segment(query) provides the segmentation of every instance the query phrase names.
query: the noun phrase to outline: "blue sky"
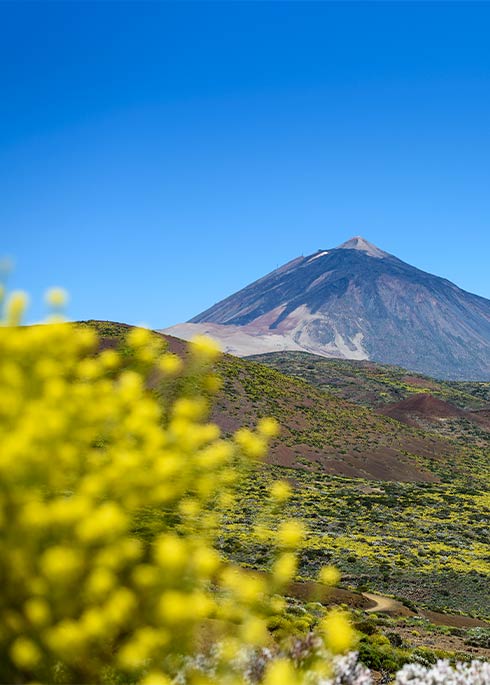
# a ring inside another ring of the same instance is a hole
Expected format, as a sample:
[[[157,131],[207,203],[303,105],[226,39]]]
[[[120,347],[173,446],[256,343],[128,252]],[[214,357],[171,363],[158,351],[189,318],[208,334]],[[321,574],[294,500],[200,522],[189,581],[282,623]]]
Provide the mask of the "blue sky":
[[[331,247],[359,234],[408,262],[449,279],[468,290],[490,298],[490,3],[470,3],[180,2],[135,2],[0,2],[0,253],[16,260],[10,286],[26,288],[32,295],[31,318],[40,316],[43,290],[61,284],[71,292],[71,318],[102,318],[161,327],[187,319],[295,256]]]

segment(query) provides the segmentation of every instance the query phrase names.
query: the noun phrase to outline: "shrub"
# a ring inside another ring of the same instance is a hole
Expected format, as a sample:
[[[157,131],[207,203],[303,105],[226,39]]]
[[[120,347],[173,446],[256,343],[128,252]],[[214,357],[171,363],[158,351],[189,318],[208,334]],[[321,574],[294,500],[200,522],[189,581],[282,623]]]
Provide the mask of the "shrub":
[[[371,669],[379,671],[386,671],[391,673],[395,673],[400,668],[409,660],[409,652],[399,649],[393,648],[390,644],[388,640],[386,642],[375,640],[371,638],[363,638],[359,644],[359,657],[361,662]]]
[[[367,635],[374,635],[377,631],[377,624],[375,620],[369,618],[365,619],[359,620],[355,622],[355,627],[358,631]]]
[[[218,351],[208,339],[198,338],[189,347],[186,364],[164,349],[163,339],[143,329],[130,329],[123,356],[113,347],[100,351],[95,330],[63,323],[56,314],[47,325],[19,327],[25,298],[15,293],[6,304],[4,325],[0,326],[0,533],[0,681],[5,682],[149,682],[162,685],[181,673],[206,634],[213,633],[213,644],[221,644],[213,678],[218,681],[234,670],[233,654],[268,643],[267,619],[283,610],[276,594],[294,577],[302,531],[300,524],[282,522],[277,534],[278,552],[269,576],[246,572],[224,560],[215,548],[222,516],[236,506],[241,476],[266,452],[268,439],[277,433],[276,423],[268,418],[259,422],[257,430],[240,429],[231,440],[223,439],[217,426],[207,421],[210,392],[218,387],[211,368]],[[342,613],[325,617],[322,626],[328,648],[342,653],[351,643],[351,628]],[[159,511],[158,530],[138,538],[135,533],[149,507]],[[146,380],[157,372],[163,387],[159,403],[150,391]],[[275,487],[276,507],[284,500]],[[286,670],[296,673],[289,661]],[[51,299],[59,307],[60,297]]]
[[[465,644],[469,645],[483,648],[490,649],[490,628],[477,627],[468,630],[466,635]]]

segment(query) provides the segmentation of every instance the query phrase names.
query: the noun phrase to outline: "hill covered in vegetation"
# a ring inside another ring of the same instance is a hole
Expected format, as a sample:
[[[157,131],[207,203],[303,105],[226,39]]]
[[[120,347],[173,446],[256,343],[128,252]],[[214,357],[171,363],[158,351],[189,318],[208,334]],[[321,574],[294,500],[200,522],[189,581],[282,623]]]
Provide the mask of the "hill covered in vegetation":
[[[259,417],[272,416],[278,420],[282,428],[281,436],[273,443],[268,460],[275,465],[312,470],[322,473],[350,477],[407,482],[426,482],[451,481],[457,476],[470,483],[479,482],[484,475],[485,460],[465,446],[443,436],[437,436],[412,427],[403,425],[364,406],[337,396],[300,378],[284,374],[263,364],[229,355],[223,355],[216,367],[224,385],[213,403],[212,418],[227,435],[243,425],[254,425]],[[127,330],[127,325],[107,322],[90,322],[98,331],[102,338],[102,345],[120,345]],[[170,336],[163,336],[167,341],[170,349],[178,354],[185,354],[185,342]],[[158,377],[153,378],[155,392],[158,393]]]
[[[223,384],[215,399],[212,418],[227,435],[243,424],[253,426],[261,416],[273,416],[281,423],[281,436],[274,441],[263,476],[244,484],[240,512],[233,515],[222,543],[224,551],[244,564],[260,568],[265,559],[263,546],[250,533],[250,517],[259,510],[269,473],[288,479],[295,491],[287,510],[306,522],[309,532],[300,572],[303,578],[313,578],[319,566],[327,561],[339,566],[346,586],[396,595],[417,606],[446,611],[461,611],[490,619],[490,604],[488,532],[490,509],[488,494],[489,451],[473,442],[406,425],[346,399],[324,389],[251,360],[223,355],[216,365]],[[401,369],[368,367],[366,383],[372,393],[377,384],[394,385],[393,393],[407,393],[421,385],[409,384]],[[460,387],[423,379],[433,384],[431,391],[462,404],[465,397],[473,408],[483,404],[481,386]],[[100,334],[103,346],[124,348],[125,325],[105,322],[89,322]],[[186,355],[186,343],[166,335],[169,348],[178,355]],[[308,371],[315,371],[317,358],[293,354],[293,361],[304,363]],[[348,373],[357,375],[356,392],[361,393],[363,382],[356,364]],[[161,390],[157,372],[150,381],[157,396]],[[154,526],[159,515],[150,512],[144,525]],[[300,372],[290,366],[289,372]]]
[[[463,409],[476,410],[481,409],[490,404],[490,383],[474,381],[452,381],[438,380],[429,376],[408,371],[400,367],[366,361],[331,359],[304,352],[286,351],[251,356],[247,358],[264,364],[285,374],[303,379],[312,385],[347,400],[370,407],[377,407],[406,399],[413,394],[428,393]]]
[[[327,393],[371,409],[382,415],[390,417],[401,423],[421,430],[426,434],[448,437],[464,448],[488,455],[490,451],[490,383],[465,381],[445,381],[410,372],[402,368],[365,361],[334,360],[299,352],[279,352],[249,358],[286,374],[303,380]],[[488,463],[484,455],[483,464]]]

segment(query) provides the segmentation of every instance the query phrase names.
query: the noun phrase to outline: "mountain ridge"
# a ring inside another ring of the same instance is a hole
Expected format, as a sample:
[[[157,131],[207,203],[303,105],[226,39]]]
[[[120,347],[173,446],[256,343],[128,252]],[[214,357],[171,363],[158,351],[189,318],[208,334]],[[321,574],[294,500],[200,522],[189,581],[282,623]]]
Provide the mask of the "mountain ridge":
[[[463,290],[448,280],[423,271],[382,250],[359,235],[337,247],[294,259],[202,312],[185,324],[179,324],[163,331],[186,339],[198,332],[206,332],[222,342],[225,351],[241,356],[284,350],[301,350],[328,357],[367,360],[396,365],[442,378],[473,380],[490,380],[490,300]]]

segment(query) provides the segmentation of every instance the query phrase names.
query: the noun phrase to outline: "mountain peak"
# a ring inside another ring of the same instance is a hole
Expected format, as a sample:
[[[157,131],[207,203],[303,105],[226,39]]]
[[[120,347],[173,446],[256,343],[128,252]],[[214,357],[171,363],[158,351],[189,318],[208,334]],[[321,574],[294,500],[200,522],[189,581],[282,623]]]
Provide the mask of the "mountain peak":
[[[278,268],[196,316],[187,324],[189,337],[205,331],[222,341],[225,348],[235,354],[247,354],[285,350],[304,351],[327,357],[373,360],[444,378],[490,380],[490,301],[465,292],[443,279],[422,271],[383,251],[360,236],[355,236],[338,247],[299,257]],[[180,327],[170,333],[186,338]]]
[[[379,258],[384,258],[390,255],[379,248],[362,237],[360,236],[355,236],[338,246],[337,249],[345,249],[356,250],[364,252],[372,257]]]

